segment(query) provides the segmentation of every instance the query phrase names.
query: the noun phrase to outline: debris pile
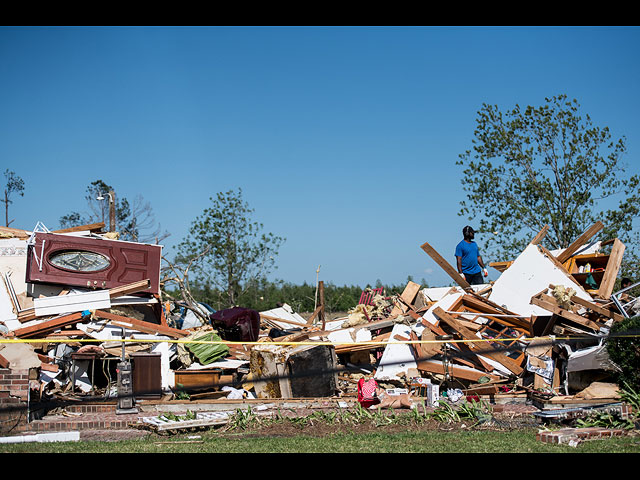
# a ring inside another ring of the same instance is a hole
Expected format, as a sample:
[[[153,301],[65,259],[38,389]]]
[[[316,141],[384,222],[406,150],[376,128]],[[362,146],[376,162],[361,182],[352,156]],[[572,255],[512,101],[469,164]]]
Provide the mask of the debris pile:
[[[400,295],[385,296],[383,288],[364,290],[359,301],[344,318],[329,319],[324,304],[323,282],[319,282],[319,307],[306,319],[286,305],[262,312],[237,307],[217,312],[204,304],[194,307],[163,300],[160,282],[161,246],[122,241],[102,232],[104,223],[51,232],[39,223],[33,231],[0,228],[0,335],[7,341],[0,343],[0,368],[35,369],[39,375],[31,379],[32,398],[76,398],[86,395],[107,399],[119,397],[119,362],[132,362],[132,392],[136,400],[321,398],[351,399],[367,408],[411,408],[417,399],[425,399],[428,406],[440,400],[504,395],[532,397],[542,401],[562,398],[562,404],[589,400],[581,392],[595,381],[607,393],[606,376],[617,368],[606,356],[605,339],[612,325],[629,315],[613,291],[625,246],[620,240],[588,243],[603,226],[598,222],[566,249],[552,253],[539,244],[542,231],[515,260],[489,264],[501,273],[496,282],[472,287],[426,242],[421,248],[450,275],[456,286],[427,288],[410,281]],[[590,398],[603,399],[592,392]]]

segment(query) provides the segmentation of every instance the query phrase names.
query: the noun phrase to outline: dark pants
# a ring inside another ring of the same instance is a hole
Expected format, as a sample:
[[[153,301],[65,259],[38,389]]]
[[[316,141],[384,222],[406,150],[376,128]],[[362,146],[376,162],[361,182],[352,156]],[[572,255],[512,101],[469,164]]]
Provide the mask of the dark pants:
[[[470,285],[476,285],[483,284],[484,282],[483,278],[482,273],[470,274],[466,274],[465,272],[465,278]]]

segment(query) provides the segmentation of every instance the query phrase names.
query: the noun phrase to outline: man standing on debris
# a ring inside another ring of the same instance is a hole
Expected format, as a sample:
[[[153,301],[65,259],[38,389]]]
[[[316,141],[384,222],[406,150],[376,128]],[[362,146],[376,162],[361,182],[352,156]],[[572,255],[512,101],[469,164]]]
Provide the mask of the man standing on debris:
[[[486,277],[489,275],[479,252],[479,248],[474,239],[475,232],[473,228],[469,226],[465,226],[463,230],[463,239],[456,247],[455,254],[457,261],[457,270],[470,285],[475,285],[484,283],[482,273]]]

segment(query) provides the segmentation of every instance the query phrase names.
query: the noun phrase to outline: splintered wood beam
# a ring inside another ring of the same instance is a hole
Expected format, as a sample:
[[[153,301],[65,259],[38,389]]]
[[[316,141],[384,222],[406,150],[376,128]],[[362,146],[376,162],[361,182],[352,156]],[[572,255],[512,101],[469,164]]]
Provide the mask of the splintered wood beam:
[[[307,326],[311,326],[316,317],[319,315],[322,309],[322,305],[319,305],[312,314],[307,321],[306,327]]]
[[[13,335],[19,338],[31,338],[38,335],[45,334],[59,328],[81,321],[84,315],[84,312],[76,312],[39,323],[39,324],[14,330]]]
[[[531,241],[530,244],[537,245],[539,244],[546,235],[549,229],[549,224],[545,225]]]
[[[599,331],[600,327],[597,323],[583,317],[582,316],[558,306],[554,298],[544,294],[539,294],[532,297],[530,303],[540,307],[560,317],[595,331]]]
[[[572,302],[605,317],[610,318],[616,321],[622,321],[624,317],[616,311],[581,298],[575,295],[570,298]],[[553,290],[555,287],[552,283],[548,287]]]
[[[457,272],[457,270],[448,263],[430,244],[425,242],[421,247],[458,285],[465,289],[471,289],[471,285]]]
[[[600,286],[597,293],[597,296],[602,299],[609,299],[612,293],[619,270],[621,265],[623,254],[625,250],[625,245],[620,240],[616,238],[612,247],[611,251]]]
[[[507,324],[525,333],[532,334],[532,325],[530,317],[521,317],[507,309],[486,298],[481,296],[475,292],[471,292],[462,296],[460,301],[462,305],[470,308],[474,308],[487,317],[491,317],[491,315],[510,315],[510,317],[501,318],[499,317],[493,317],[500,323]]]
[[[566,262],[576,251],[586,243],[597,233],[605,227],[602,222],[599,221],[587,229],[584,233],[573,242],[562,252],[556,257],[559,262],[562,263]]]
[[[123,316],[100,310],[96,310],[94,315],[99,318],[100,318],[130,325],[133,330],[138,329],[145,333],[156,333],[169,336],[173,338],[181,338],[189,335],[190,332],[144,321],[139,320],[129,317]]]
[[[523,367],[509,357],[492,348],[478,346],[476,342],[480,339],[474,332],[467,328],[446,312],[440,307],[436,307],[433,312],[440,320],[446,324],[465,340],[475,341],[469,343],[469,347],[475,354],[484,356],[492,359],[500,363],[506,368],[516,375],[520,375],[523,371]]]

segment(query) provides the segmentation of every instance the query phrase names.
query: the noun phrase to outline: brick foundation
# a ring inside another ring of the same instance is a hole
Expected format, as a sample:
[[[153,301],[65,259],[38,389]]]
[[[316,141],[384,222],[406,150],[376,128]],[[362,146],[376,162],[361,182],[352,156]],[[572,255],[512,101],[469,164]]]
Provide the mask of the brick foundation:
[[[28,418],[29,392],[29,370],[13,370],[5,368],[0,368],[0,434],[11,434],[23,432],[27,430]]]

